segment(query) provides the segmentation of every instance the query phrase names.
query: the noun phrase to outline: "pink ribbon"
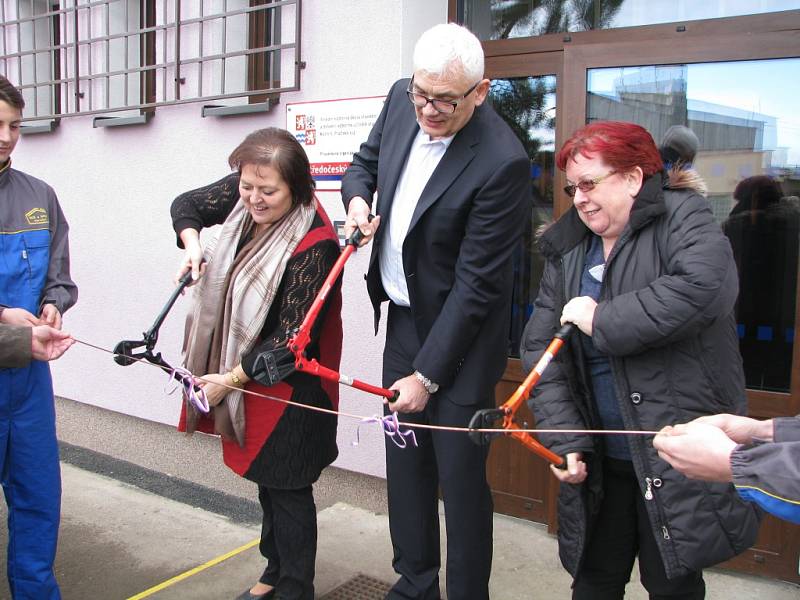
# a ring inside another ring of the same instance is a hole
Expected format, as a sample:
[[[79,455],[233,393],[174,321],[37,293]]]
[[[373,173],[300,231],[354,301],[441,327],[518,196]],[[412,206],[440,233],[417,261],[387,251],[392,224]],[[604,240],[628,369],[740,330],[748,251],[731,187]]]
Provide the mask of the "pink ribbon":
[[[414,430],[408,429],[402,430],[396,413],[392,413],[383,417],[377,416],[362,418],[356,430],[356,439],[352,444],[357,447],[360,442],[360,430],[361,424],[372,423],[380,425],[385,435],[397,446],[402,449],[406,448],[409,442],[406,438],[409,438],[411,444],[416,447],[418,446]]]
[[[210,407],[204,390],[198,386],[197,381],[193,374],[187,369],[180,367],[174,367],[171,372],[169,383],[174,381],[182,386],[184,395],[188,402],[199,411],[205,414],[209,413]]]

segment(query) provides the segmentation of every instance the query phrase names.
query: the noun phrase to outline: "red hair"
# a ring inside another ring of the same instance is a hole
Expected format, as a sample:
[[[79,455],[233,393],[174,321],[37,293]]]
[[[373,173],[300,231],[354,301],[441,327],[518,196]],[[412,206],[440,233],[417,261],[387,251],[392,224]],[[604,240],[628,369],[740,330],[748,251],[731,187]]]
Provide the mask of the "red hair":
[[[653,138],[647,130],[640,126],[629,122],[611,121],[598,121],[583,127],[575,132],[564,144],[556,157],[557,168],[564,171],[568,162],[580,154],[588,158],[599,158],[615,171],[626,172],[638,166],[642,169],[645,178],[649,177],[663,169],[663,163]]]

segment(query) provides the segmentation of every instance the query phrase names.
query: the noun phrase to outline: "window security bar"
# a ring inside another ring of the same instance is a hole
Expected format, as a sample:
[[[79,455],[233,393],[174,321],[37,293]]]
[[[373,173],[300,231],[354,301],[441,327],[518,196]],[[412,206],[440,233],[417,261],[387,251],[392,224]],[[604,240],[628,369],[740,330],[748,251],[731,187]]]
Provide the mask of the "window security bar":
[[[223,101],[232,105],[256,103],[299,88],[300,70],[303,66],[300,55],[301,0],[28,0],[0,0],[0,71],[21,89],[26,101],[25,121],[46,121],[69,116],[150,111],[157,107],[193,102]]]

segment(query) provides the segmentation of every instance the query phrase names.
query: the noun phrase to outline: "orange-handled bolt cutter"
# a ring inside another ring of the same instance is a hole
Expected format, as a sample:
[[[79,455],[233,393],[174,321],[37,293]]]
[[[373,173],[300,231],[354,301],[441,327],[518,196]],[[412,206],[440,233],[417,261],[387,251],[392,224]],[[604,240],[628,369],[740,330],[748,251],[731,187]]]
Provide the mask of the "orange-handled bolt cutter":
[[[531,391],[539,381],[543,372],[563,346],[575,327],[573,323],[567,323],[559,330],[529,374],[512,395],[499,407],[491,409],[482,409],[477,411],[471,420],[469,426],[470,430],[487,429],[494,429],[498,421],[502,420],[502,424],[497,433],[490,433],[479,431],[470,431],[469,435],[471,440],[478,445],[488,445],[494,437],[503,434],[514,438],[535,454],[543,458],[552,464],[560,468],[566,468],[566,459],[549,450],[527,432],[521,431],[521,427],[515,422],[515,416],[522,403],[529,397]]]

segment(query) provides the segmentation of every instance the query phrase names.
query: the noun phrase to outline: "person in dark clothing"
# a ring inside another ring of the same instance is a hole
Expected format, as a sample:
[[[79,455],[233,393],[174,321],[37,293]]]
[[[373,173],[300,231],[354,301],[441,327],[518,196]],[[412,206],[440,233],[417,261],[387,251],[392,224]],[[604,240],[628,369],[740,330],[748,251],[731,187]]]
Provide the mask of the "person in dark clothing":
[[[283,130],[268,128],[251,133],[233,152],[228,161],[236,172],[209,186],[179,195],[172,204],[173,226],[186,252],[178,276],[191,269],[197,283],[194,308],[187,323],[184,364],[191,372],[202,376],[209,405],[214,407],[212,418],[202,416],[185,402],[179,428],[221,433],[224,462],[236,473],[257,483],[263,518],[260,552],[269,561],[258,582],[239,596],[239,600],[274,599],[313,600],[317,527],[312,485],[337,455],[336,416],[269,400],[243,392],[254,392],[328,410],[338,408],[338,386],[305,373],[291,373],[273,386],[263,368],[265,352],[285,350],[288,333],[299,327],[339,255],[338,237],[314,193],[314,184],[305,152],[295,138]],[[307,355],[336,370],[340,362],[342,337],[340,288],[336,286],[313,328]],[[201,228],[222,224],[216,242],[203,249],[198,238]]]
[[[798,258],[800,247],[800,210],[784,199],[780,183],[766,175],[759,175],[740,180],[733,193],[735,203],[728,218],[722,226],[731,243],[739,277],[741,292],[737,302],[736,315],[739,332],[740,351],[744,361],[746,386],[751,389],[789,393],[794,339],[798,266]]]
[[[530,370],[561,325],[573,322],[579,331],[544,373],[530,401],[539,428],[548,429],[658,430],[668,425],[725,410],[739,414],[746,413],[744,382],[733,317],[738,285],[731,250],[705,199],[696,192],[700,178],[692,169],[663,170],[662,159],[649,133],[637,124],[597,121],[575,132],[559,152],[556,165],[567,174],[566,192],[575,205],[539,237],[539,245],[547,261],[539,292],[520,347],[524,368]],[[541,435],[549,449],[567,457],[567,470],[551,469],[561,483],[559,497],[559,551],[563,565],[574,576],[573,599],[614,600],[622,598],[637,554],[642,582],[652,598],[697,599],[705,596],[702,568],[721,562],[748,548],[756,539],[759,522],[757,509],[740,499],[730,484],[710,484],[690,481],[659,458],[649,439],[639,435]]]
[[[381,113],[343,177],[341,191],[346,212],[345,235],[359,228],[368,240],[374,238],[366,282],[374,312],[376,333],[383,303],[388,301],[386,340],[383,356],[383,384],[399,392],[399,399],[384,410],[396,413],[402,422],[466,428],[477,409],[494,407],[494,389],[506,366],[513,274],[513,258],[530,206],[530,160],[511,129],[486,102],[490,81],[484,78],[484,57],[480,42],[469,30],[451,23],[438,25],[424,32],[414,48],[414,77],[397,81],[391,88]],[[438,499],[441,490],[446,516],[447,548],[447,595],[450,600],[487,600],[492,560],[492,498],[486,476],[487,449],[471,443],[466,435],[446,431],[416,429],[419,446],[401,449],[386,443],[388,509],[394,568],[399,577],[386,597],[391,600],[439,600],[441,559]],[[368,216],[373,209],[377,216],[370,223]]]
[[[673,168],[682,169],[687,169],[691,168],[700,144],[696,134],[688,127],[681,125],[673,125],[666,131],[659,147],[659,152],[664,164],[664,168],[668,170]]]

